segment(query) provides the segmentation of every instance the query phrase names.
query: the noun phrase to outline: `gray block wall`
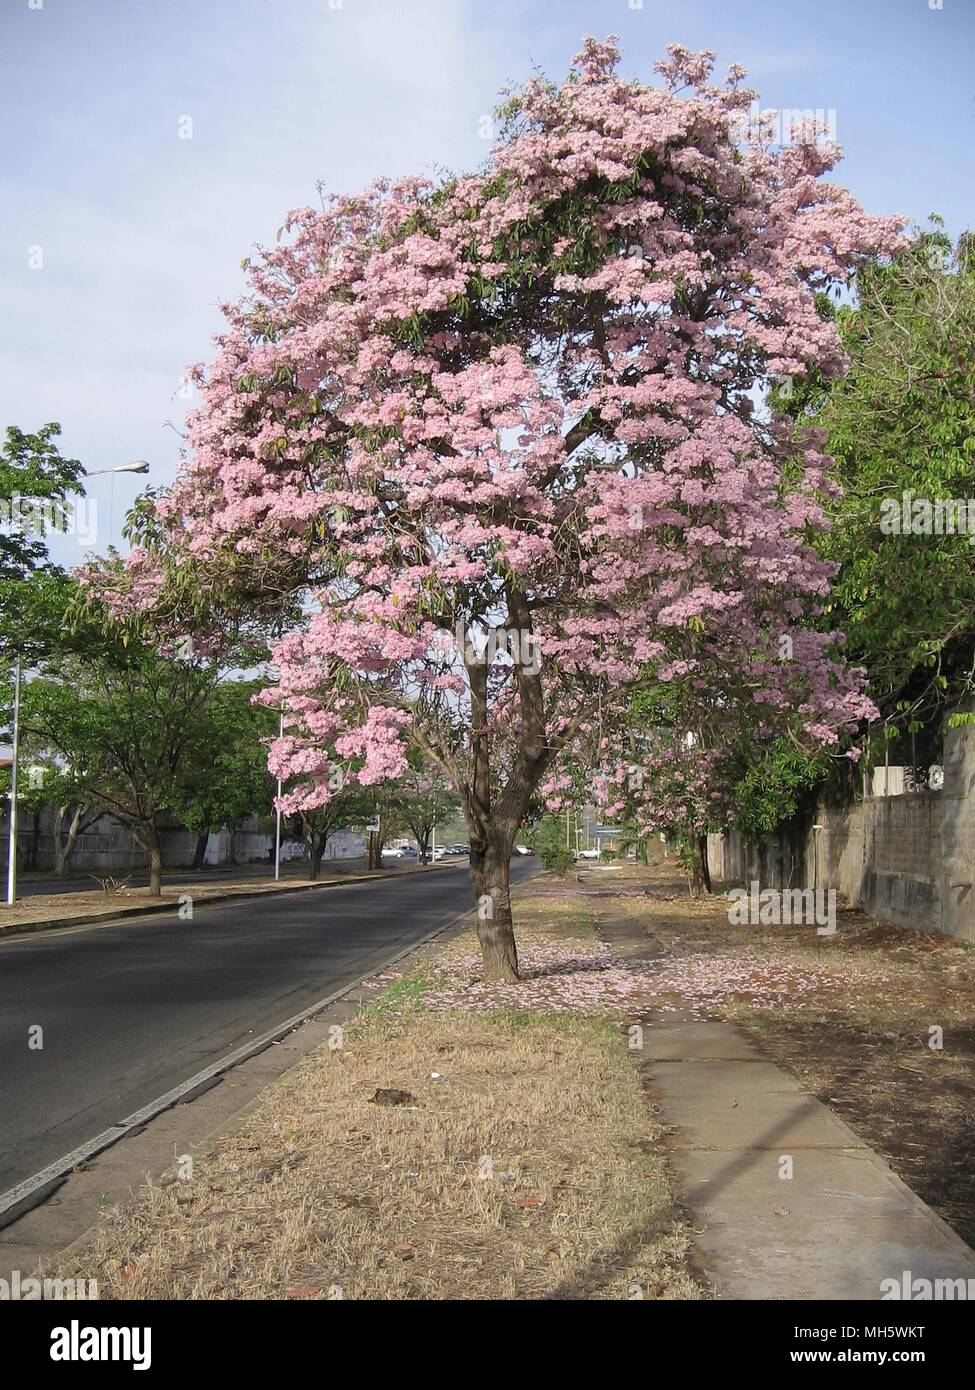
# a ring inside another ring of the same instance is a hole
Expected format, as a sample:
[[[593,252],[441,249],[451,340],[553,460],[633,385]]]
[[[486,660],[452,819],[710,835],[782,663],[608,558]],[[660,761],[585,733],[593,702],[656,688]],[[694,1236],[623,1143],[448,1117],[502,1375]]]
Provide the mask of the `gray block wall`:
[[[944,785],[941,791],[864,798],[844,807],[819,806],[812,820],[790,826],[764,845],[746,844],[734,830],[709,836],[709,866],[714,882],[747,884],[756,879],[763,887],[832,888],[872,916],[908,928],[975,940],[975,726],[947,731],[944,755]]]

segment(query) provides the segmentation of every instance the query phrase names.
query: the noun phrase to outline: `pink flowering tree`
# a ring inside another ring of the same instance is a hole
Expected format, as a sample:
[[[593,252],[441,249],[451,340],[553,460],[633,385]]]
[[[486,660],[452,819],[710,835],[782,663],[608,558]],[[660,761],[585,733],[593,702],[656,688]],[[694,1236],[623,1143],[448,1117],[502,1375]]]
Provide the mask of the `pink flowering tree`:
[[[744,771],[744,763],[732,738],[724,739],[716,730],[708,730],[708,741],[694,728],[651,728],[631,743],[627,759],[604,755],[601,769],[593,776],[594,800],[607,822],[623,820],[640,840],[661,833],[675,847],[693,897],[711,887],[707,859],[707,833],[731,823],[736,778]]]
[[[769,416],[754,404],[773,375],[836,377],[845,367],[835,327],[817,312],[816,294],[849,282],[861,262],[895,246],[899,223],[867,215],[845,189],[820,179],[839,155],[802,131],[786,149],[743,141],[740,122],[753,97],[739,68],[713,86],[712,56],[672,47],[653,85],[619,76],[616,43],[589,39],[560,87],[537,80],[506,96],[500,139],[480,172],[435,184],[411,178],[291,213],[279,244],[248,265],[250,292],[232,306],[210,370],[197,369],[203,404],[190,421],[189,456],[177,485],[145,512],[127,580],[143,602],[168,605],[205,629],[216,606],[232,603],[268,611],[310,596],[312,611],[274,649],[287,728],[272,750],[273,765],[291,780],[287,811],[328,802],[338,762],[365,787],[404,774],[411,749],[438,765],[457,791],[467,821],[485,978],[518,978],[507,877],[512,845],[533,793],[580,732],[613,725],[641,680],[729,684],[760,706],[799,709],[809,737],[830,740],[866,712],[857,681],[828,657],[828,641],[814,630],[830,573],[808,544],[829,474],[820,436]]]
[[[593,803],[608,821],[624,824],[637,840],[662,832],[676,846],[693,894],[711,888],[707,857],[707,832],[754,822],[755,781],[761,768],[797,766],[808,786],[822,776],[831,760],[858,760],[861,751],[841,736],[857,728],[851,710],[868,719],[877,717],[874,704],[857,696],[850,683],[865,679],[863,668],[847,669],[838,657],[846,641],[838,631],[781,632],[772,623],[737,668],[721,667],[702,641],[696,661],[681,663],[687,669],[666,683],[656,683],[649,668],[622,710],[609,722],[596,721],[562,751],[539,790],[550,811],[585,802]],[[780,805],[790,815],[788,795]]]
[[[460,811],[460,803],[452,783],[447,778],[441,768],[433,764],[422,765],[414,756],[410,766],[402,780],[399,817],[416,841],[420,864],[430,863],[433,838],[437,827]]]

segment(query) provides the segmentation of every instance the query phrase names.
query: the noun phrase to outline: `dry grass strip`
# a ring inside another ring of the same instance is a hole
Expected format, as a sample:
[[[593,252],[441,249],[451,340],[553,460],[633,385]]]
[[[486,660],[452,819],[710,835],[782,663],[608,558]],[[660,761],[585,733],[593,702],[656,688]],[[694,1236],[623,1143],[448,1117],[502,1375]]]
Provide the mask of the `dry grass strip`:
[[[241,1128],[196,1160],[190,1179],[170,1175],[132,1205],[110,1213],[93,1243],[70,1263],[71,1272],[98,1280],[101,1297],[187,1299],[572,1299],[689,1298],[701,1296],[684,1263],[686,1236],[671,1195],[660,1139],[618,1027],[604,1017],[509,1011],[488,1015],[430,1013],[422,999],[437,984],[436,957],[429,954],[420,972],[391,981],[337,1048],[321,1047],[264,1094]],[[593,939],[585,909],[569,896],[529,899],[519,906],[527,940]],[[378,1104],[373,1098],[381,1091],[402,1092],[396,1104]],[[464,939],[449,951],[470,949]]]

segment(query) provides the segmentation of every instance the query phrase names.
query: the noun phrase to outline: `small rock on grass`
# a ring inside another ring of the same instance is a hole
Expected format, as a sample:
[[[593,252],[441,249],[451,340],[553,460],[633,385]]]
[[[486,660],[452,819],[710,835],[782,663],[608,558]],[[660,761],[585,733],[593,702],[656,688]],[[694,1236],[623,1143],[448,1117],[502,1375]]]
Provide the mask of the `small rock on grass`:
[[[370,1103],[387,1106],[408,1105],[415,1103],[415,1097],[408,1091],[395,1088],[378,1088],[370,1099]]]

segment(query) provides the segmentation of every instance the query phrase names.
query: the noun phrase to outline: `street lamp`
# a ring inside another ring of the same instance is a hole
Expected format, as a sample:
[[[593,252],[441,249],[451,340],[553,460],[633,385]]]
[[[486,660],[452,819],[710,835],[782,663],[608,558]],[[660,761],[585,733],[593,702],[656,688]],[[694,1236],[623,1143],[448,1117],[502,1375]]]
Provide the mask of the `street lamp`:
[[[281,832],[282,820],[280,806],[275,807],[275,841],[274,864],[274,880],[279,882],[280,876]],[[271,663],[267,663],[264,672],[265,678],[275,684],[279,684],[281,679],[280,668]],[[279,738],[284,739],[284,708],[279,706]],[[277,800],[280,800],[282,793],[282,779],[277,777]]]
[[[83,470],[83,476],[90,477],[119,473],[129,473],[144,474],[149,472],[150,464],[144,460],[137,460],[109,468],[94,470]]]
[[[21,659],[19,655],[16,660],[11,759],[10,758],[11,782],[8,833],[8,855],[7,900],[8,905],[13,906],[16,901],[17,808],[17,787],[19,752],[19,726],[21,675]]]
[[[114,525],[114,476],[118,474],[147,474],[151,468],[148,461],[139,459],[111,467],[83,472],[83,476],[87,478],[107,475],[111,477],[110,497],[109,532],[108,540],[110,545],[113,539]]]

